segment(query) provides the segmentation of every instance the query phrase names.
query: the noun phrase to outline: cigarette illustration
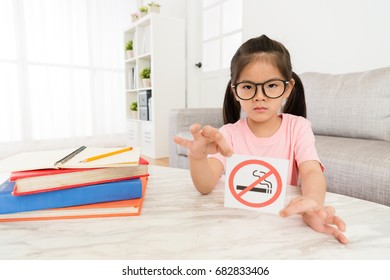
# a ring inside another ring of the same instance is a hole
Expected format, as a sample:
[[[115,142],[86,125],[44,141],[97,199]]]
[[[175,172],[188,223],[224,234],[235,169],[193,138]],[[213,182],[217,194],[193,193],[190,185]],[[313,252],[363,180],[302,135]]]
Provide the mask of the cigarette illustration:
[[[258,192],[269,194],[272,194],[272,183],[269,181],[265,179],[260,182],[258,187],[254,187],[249,191]],[[265,172],[258,170],[254,170],[252,174],[255,178],[256,177],[260,178],[266,174]],[[243,190],[247,188],[249,186],[241,185],[236,185],[236,189],[239,190]]]

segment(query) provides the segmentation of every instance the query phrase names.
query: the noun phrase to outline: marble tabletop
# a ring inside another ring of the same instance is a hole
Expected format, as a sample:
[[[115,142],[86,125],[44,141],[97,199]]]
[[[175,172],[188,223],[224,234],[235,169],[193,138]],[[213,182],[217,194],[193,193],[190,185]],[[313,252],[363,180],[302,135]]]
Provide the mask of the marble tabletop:
[[[333,260],[338,259],[390,259],[390,207],[331,193],[327,194],[326,202],[336,207],[338,213],[347,223],[346,235],[350,242],[347,246],[339,243],[332,237],[315,232],[305,225],[299,216],[286,218],[251,210],[224,208],[224,186],[222,181],[210,195],[201,195],[194,188],[188,170],[154,166],[150,165],[150,177],[141,216],[114,218],[0,223],[0,259],[6,260],[27,259],[88,259],[92,260],[103,259],[121,260],[134,259],[142,260],[205,259],[219,259],[223,260],[236,259],[266,259],[270,260],[303,259]],[[286,197],[291,198],[295,193],[290,189]]]

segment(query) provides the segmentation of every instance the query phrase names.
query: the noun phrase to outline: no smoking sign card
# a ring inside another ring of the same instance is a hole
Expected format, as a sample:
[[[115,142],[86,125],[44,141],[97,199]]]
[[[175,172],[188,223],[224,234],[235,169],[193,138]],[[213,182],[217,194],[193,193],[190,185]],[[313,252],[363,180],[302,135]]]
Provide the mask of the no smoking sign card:
[[[235,154],[227,159],[225,189],[225,199],[224,203],[225,207],[252,209],[272,213],[278,213],[284,206],[287,182],[287,178],[289,161],[284,159],[260,157],[258,157]]]

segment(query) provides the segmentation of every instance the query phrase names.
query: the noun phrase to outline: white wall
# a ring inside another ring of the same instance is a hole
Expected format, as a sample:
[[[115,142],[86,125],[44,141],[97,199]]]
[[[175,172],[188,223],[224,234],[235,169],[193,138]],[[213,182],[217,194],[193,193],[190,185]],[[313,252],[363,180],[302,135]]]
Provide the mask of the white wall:
[[[329,0],[325,1],[315,0],[277,0],[273,1],[267,0],[244,0],[244,40],[264,34],[283,43],[290,52],[294,69],[298,73],[309,71],[314,71],[330,73],[340,73],[369,70],[374,68],[390,66],[390,1],[380,0]]]
[[[243,40],[263,34],[280,41],[287,47],[291,54],[294,71],[298,73],[312,71],[337,74],[342,73],[361,71],[390,66],[390,1],[384,0],[243,0]],[[200,101],[201,91],[201,70],[193,66],[202,59],[200,38],[201,26],[201,0],[160,0],[162,7],[162,13],[185,18],[187,27],[187,80],[187,107],[201,107],[210,106]]]

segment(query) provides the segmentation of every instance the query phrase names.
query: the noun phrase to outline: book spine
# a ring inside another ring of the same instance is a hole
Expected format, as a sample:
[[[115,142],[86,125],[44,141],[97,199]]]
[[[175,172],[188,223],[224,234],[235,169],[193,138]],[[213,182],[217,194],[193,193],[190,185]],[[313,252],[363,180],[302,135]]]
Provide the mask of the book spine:
[[[12,191],[14,187],[14,182],[5,182],[0,188],[0,214],[46,209],[72,206],[96,203],[121,200],[133,199],[142,197],[142,183],[140,179],[131,179],[133,180],[128,180],[106,183],[55,191],[46,192],[21,196],[13,196]]]

